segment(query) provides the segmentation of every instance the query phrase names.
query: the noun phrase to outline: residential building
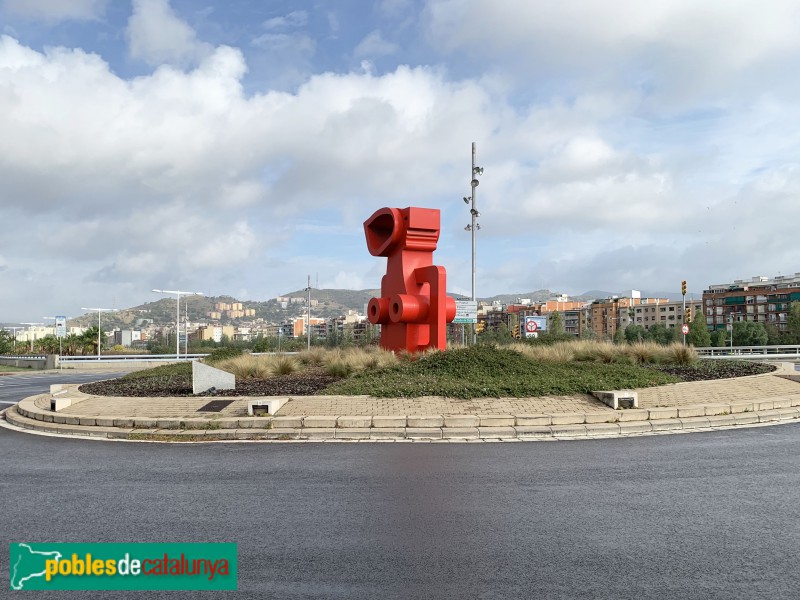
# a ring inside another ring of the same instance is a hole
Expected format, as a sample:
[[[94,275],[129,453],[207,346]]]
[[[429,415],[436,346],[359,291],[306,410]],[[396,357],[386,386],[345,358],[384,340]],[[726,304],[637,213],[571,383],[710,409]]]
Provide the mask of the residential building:
[[[738,280],[728,284],[712,285],[703,292],[703,303],[706,322],[709,329],[724,329],[730,323],[738,321],[760,322],[765,325],[774,325],[780,331],[786,331],[790,303],[800,301],[800,273],[795,273],[794,276],[777,276],[771,279],[765,276],[753,277],[750,281]]]

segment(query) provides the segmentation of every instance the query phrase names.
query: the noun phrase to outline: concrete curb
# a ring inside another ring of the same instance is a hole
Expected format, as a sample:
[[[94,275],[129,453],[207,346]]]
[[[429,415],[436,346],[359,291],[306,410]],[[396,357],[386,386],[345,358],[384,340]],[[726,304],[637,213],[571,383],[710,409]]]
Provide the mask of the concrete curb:
[[[20,429],[61,435],[136,441],[167,441],[171,442],[253,440],[264,441],[439,441],[462,442],[489,441],[523,441],[601,438],[711,430],[741,426],[781,423],[800,419],[800,395],[750,402],[701,404],[671,408],[633,409],[619,411],[525,415],[393,415],[380,416],[346,415],[319,417],[250,417],[210,419],[162,419],[115,416],[79,417],[59,414],[39,408],[34,401],[41,396],[29,397],[1,412],[8,423]]]

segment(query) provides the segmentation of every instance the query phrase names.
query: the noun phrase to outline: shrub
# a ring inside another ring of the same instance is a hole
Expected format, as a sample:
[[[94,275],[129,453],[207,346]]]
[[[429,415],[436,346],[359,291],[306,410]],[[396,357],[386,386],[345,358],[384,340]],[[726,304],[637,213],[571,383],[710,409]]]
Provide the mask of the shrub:
[[[271,362],[271,374],[277,376],[290,374],[296,372],[299,368],[297,360],[290,356],[280,356],[274,358]]]
[[[243,353],[242,349],[229,346],[224,346],[213,350],[203,361],[207,364],[212,364],[237,357],[242,355]]]

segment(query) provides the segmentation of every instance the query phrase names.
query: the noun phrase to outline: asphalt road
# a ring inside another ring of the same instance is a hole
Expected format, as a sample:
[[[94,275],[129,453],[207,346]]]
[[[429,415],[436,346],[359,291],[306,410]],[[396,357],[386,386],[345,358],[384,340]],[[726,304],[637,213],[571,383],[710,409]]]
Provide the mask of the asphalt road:
[[[51,384],[60,383],[83,383],[117,377],[125,374],[121,372],[107,373],[90,372],[76,373],[67,372],[59,373],[18,373],[0,376],[0,410],[18,402],[24,398],[29,396],[48,392]]]
[[[789,424],[751,429],[593,441],[466,444],[193,444],[121,443],[51,438],[0,430],[2,526],[0,544],[0,578],[8,581],[7,542],[168,542],[237,542],[239,561],[239,590],[230,597],[267,598],[463,598],[766,599],[798,598],[800,587],[800,425]],[[197,592],[152,593],[146,597],[195,598]],[[110,592],[83,593],[82,598],[122,597]]]

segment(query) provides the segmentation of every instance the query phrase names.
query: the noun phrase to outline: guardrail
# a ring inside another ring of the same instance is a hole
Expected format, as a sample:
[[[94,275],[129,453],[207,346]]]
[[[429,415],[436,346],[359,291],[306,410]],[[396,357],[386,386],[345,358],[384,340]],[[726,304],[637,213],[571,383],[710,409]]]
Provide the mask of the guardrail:
[[[129,361],[132,362],[161,362],[170,361],[181,362],[198,360],[210,355],[207,353],[197,353],[193,354],[181,354],[179,357],[174,354],[131,354],[109,355],[91,355],[69,356],[61,356],[59,361],[63,364],[90,363],[105,362],[116,363]],[[265,352],[263,353],[251,353],[255,356],[279,354],[275,352]],[[280,354],[298,354],[298,352],[284,352]]]
[[[772,346],[753,346],[713,347],[697,348],[695,349],[701,357],[719,359],[767,359],[771,360],[786,359],[796,359],[800,360],[800,345],[774,345]]]

